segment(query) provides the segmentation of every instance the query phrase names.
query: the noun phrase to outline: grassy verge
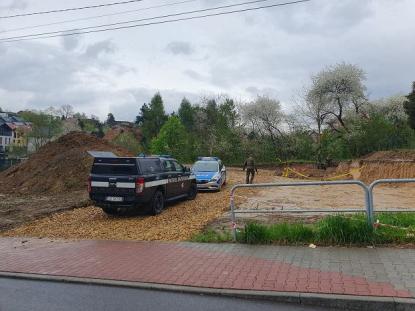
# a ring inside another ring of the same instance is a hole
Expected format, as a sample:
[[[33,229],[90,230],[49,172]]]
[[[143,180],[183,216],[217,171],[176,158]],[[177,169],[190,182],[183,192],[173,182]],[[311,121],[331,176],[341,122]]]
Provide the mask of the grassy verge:
[[[382,213],[377,215],[380,225],[372,227],[368,225],[364,214],[340,215],[328,216],[314,224],[288,223],[284,223],[268,225],[252,222],[245,225],[244,229],[238,232],[238,241],[243,243],[252,244],[302,245],[312,243],[323,246],[336,245],[350,246],[355,245],[360,246],[371,245],[402,244],[415,243],[415,214],[411,213]],[[231,235],[229,231],[220,231],[209,230],[195,235],[191,241],[200,242],[227,242],[231,241]]]

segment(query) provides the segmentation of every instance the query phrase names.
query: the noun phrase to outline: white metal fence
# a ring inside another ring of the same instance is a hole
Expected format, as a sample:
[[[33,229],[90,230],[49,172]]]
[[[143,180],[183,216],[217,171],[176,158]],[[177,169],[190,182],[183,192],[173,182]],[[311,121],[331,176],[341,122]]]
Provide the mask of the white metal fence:
[[[311,212],[326,213],[353,212],[362,212],[366,213],[368,224],[373,226],[374,218],[374,195],[373,191],[376,186],[380,184],[399,183],[415,183],[415,178],[413,179],[383,179],[375,181],[369,185],[367,185],[360,181],[356,180],[330,181],[301,182],[285,183],[270,183],[248,184],[238,184],[232,187],[230,194],[230,206],[232,226],[232,233],[234,241],[236,240],[236,214],[270,213],[313,213]],[[322,209],[299,209],[265,210],[253,209],[235,210],[235,193],[237,189],[244,188],[258,188],[281,187],[293,187],[316,186],[332,186],[335,185],[359,185],[363,190],[365,199],[361,209],[338,209],[334,210]],[[378,210],[378,212],[390,212],[407,211],[409,210]],[[415,209],[410,211],[415,212]]]

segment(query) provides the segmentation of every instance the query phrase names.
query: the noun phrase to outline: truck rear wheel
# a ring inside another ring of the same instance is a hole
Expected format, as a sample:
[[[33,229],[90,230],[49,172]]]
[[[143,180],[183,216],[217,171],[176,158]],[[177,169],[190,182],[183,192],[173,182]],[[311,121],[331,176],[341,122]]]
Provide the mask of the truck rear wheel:
[[[158,190],[154,195],[152,200],[150,204],[150,211],[151,215],[157,215],[161,213],[164,208],[165,202],[164,196],[162,192]]]
[[[108,215],[118,215],[119,213],[119,212],[118,208],[110,207],[103,207],[102,210]]]

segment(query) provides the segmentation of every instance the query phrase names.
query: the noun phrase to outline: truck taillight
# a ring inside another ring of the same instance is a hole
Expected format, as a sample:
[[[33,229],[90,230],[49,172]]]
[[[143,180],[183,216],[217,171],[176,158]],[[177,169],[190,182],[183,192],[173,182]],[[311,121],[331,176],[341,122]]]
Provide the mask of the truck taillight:
[[[88,186],[87,190],[88,188],[88,193],[90,193],[92,189],[92,187],[91,182],[92,184],[91,180],[91,176],[89,176],[88,179]]]
[[[138,194],[139,194],[143,192],[144,188],[144,178],[137,178],[135,183],[136,187],[135,187],[137,195]]]

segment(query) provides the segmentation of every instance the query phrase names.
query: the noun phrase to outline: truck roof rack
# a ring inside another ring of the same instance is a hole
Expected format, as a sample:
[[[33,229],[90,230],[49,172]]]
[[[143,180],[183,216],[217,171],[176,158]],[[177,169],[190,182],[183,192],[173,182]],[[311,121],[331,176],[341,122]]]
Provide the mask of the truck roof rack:
[[[95,158],[110,158],[119,157],[113,153],[114,152],[100,151],[88,151],[88,154]]]

